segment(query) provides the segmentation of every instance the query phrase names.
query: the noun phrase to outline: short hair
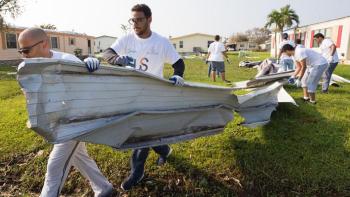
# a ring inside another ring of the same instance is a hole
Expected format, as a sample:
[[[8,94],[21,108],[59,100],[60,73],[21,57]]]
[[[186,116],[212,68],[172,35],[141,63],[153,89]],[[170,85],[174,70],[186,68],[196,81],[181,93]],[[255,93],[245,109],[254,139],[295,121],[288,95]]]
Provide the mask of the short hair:
[[[317,33],[317,34],[313,36],[316,38],[320,38],[324,39],[325,38],[323,34],[321,33]]]
[[[215,35],[215,39],[214,37],[215,41],[219,41],[220,40],[220,36],[219,35]]]
[[[283,52],[290,51],[294,51],[295,49],[292,45],[288,44],[286,44],[282,47],[281,51]]]
[[[301,39],[296,39],[295,42],[297,44],[302,44],[302,43]]]
[[[44,40],[49,38],[45,31],[41,28],[35,27],[30,27],[32,28],[28,28],[21,32],[19,36],[19,39],[22,38],[33,40],[39,41],[40,40]]]
[[[287,33],[283,33],[282,36],[283,39],[288,39],[288,34]]]
[[[152,13],[150,8],[145,4],[136,4],[136,5],[132,7],[131,11],[134,12],[132,11],[139,12],[143,12],[145,16],[146,17],[148,18],[152,16]]]

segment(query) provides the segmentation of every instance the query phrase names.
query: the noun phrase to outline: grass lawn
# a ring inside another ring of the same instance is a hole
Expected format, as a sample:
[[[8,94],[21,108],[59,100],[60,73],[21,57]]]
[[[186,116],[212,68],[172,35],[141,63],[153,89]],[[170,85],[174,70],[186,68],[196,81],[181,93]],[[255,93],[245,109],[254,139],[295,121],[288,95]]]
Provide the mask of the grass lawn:
[[[350,84],[344,84],[339,88],[331,87],[330,94],[318,94],[318,104],[314,106],[303,103],[298,99],[301,95],[301,90],[291,87],[286,87],[287,91],[295,98],[300,106],[296,107],[289,104],[281,104],[273,114],[271,123],[261,128],[249,129],[238,125],[243,119],[237,115],[234,120],[228,124],[224,132],[215,136],[202,138],[172,145],[174,152],[165,166],[159,167],[155,166],[156,156],[152,151],[146,165],[146,176],[144,181],[132,191],[123,194],[123,196],[244,196],[350,196],[350,190]],[[46,162],[52,146],[26,127],[27,113],[25,107],[25,101],[14,76],[8,76],[6,72],[13,72],[14,68],[4,66],[0,68],[0,196],[37,196],[41,189],[46,169]],[[119,187],[123,179],[128,175],[130,151],[124,152],[115,151],[105,146],[89,144],[88,149],[90,154],[96,161],[103,173],[120,192]],[[62,194],[66,196],[89,196],[93,195],[88,183],[77,171],[73,170],[66,181]],[[207,75],[207,67],[201,59],[187,59],[186,64],[185,79],[191,81],[211,83]],[[255,69],[238,68],[238,63],[241,59],[235,53],[230,55],[232,63],[226,66],[227,79],[234,81],[248,80],[256,74]],[[350,79],[350,66],[339,65],[335,73]],[[268,53],[256,53],[250,55],[258,57],[249,60],[256,60],[268,57]],[[165,70],[165,77],[169,77],[173,71],[168,64]],[[224,85],[219,79],[215,84]]]

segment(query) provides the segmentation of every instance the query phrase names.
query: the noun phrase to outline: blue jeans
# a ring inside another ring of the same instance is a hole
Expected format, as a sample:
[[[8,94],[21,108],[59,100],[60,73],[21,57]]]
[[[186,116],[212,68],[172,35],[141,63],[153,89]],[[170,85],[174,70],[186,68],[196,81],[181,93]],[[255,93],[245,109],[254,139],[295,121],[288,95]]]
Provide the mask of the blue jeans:
[[[143,174],[144,170],[145,163],[147,158],[148,157],[150,148],[146,147],[148,148],[134,149],[133,151],[131,161],[131,174],[135,176],[140,176]],[[151,147],[156,153],[162,156],[166,157],[170,150],[170,147],[167,145],[160,145],[162,146]]]
[[[328,69],[326,69],[325,73],[324,71],[323,79],[322,90],[324,91],[328,91],[329,86],[332,74],[338,64],[338,62],[335,63],[330,63]]]
[[[283,59],[282,57],[281,62],[281,66],[283,71],[287,71],[294,70],[294,61],[291,59]]]

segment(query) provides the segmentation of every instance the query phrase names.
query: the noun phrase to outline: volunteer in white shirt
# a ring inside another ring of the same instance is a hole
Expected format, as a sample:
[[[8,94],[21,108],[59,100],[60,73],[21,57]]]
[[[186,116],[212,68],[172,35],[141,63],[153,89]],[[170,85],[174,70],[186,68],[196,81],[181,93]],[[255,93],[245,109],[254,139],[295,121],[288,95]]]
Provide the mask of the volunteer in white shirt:
[[[77,141],[70,141],[54,145],[48,160],[47,169],[44,185],[40,197],[58,197],[62,188],[71,166],[74,166],[84,177],[88,179],[96,197],[107,197],[115,195],[112,184],[104,177],[93,160],[89,156],[85,147],[85,143]],[[82,61],[73,55],[50,50],[49,39],[44,30],[37,28],[30,28],[23,31],[19,36],[18,42],[20,47],[19,51],[24,58],[33,58],[38,57],[68,60],[78,62]],[[88,58],[84,60],[88,64],[94,64],[97,60],[92,58]]]
[[[278,56],[278,60],[280,65],[281,65],[279,70],[277,71],[280,72],[284,72],[292,70],[296,69],[295,68],[293,58],[289,56],[282,51],[283,46],[287,44],[291,45],[291,46],[295,47],[295,45],[293,41],[288,40],[288,35],[287,33],[283,33],[282,36],[283,40],[280,44],[279,49],[280,50]]]
[[[336,48],[338,48],[336,46],[331,39],[325,38],[323,34],[319,33],[317,33],[314,37],[320,46],[321,52],[322,54],[326,59],[329,64],[329,66],[327,70],[325,72],[323,76],[322,92],[324,93],[328,93],[328,90],[332,74],[338,64],[339,60]]]
[[[207,61],[210,63],[211,76],[213,81],[215,82],[216,80],[216,72],[219,72],[221,75],[223,81],[229,83],[231,82],[225,79],[225,70],[224,57],[228,58],[227,59],[228,64],[230,62],[226,53],[226,49],[223,43],[219,42],[220,40],[220,36],[218,35],[215,36],[215,41],[212,43],[210,45],[208,49]]]
[[[105,60],[112,65],[117,65],[132,68],[155,75],[159,77],[163,77],[164,62],[171,64],[174,69],[174,75],[170,78],[174,83],[174,85],[180,86],[184,86],[184,80],[182,77],[184,72],[185,66],[183,61],[173,46],[167,38],[161,36],[150,29],[150,25],[152,21],[152,13],[149,7],[144,4],[137,4],[131,9],[132,13],[132,17],[129,21],[131,25],[133,25],[134,32],[120,38],[109,48],[103,54]],[[121,185],[121,188],[126,191],[129,190],[140,182],[144,176],[144,166],[149,153],[150,148],[143,148],[139,149],[134,149],[131,160],[131,174],[125,179]],[[164,145],[160,146],[151,147],[159,156],[157,163],[159,165],[163,165],[170,154],[171,154],[172,150],[168,145]]]
[[[316,89],[319,82],[324,72],[328,66],[327,60],[320,54],[313,50],[299,47],[295,49],[292,45],[286,44],[281,50],[289,56],[294,56],[297,66],[295,71],[288,81],[293,84],[296,83],[300,83],[301,79],[301,86],[303,89],[304,96],[303,99],[304,101],[308,101],[313,104],[316,104],[315,95]]]

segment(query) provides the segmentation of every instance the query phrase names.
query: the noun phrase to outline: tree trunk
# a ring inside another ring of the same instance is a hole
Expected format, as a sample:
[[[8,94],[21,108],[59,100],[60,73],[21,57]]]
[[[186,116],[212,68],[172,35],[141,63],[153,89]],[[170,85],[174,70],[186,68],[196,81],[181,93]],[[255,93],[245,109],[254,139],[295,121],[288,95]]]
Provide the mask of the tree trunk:
[[[277,43],[277,31],[275,31],[275,36],[274,40],[275,44],[275,52],[274,57],[277,58],[277,46],[278,48]]]

